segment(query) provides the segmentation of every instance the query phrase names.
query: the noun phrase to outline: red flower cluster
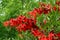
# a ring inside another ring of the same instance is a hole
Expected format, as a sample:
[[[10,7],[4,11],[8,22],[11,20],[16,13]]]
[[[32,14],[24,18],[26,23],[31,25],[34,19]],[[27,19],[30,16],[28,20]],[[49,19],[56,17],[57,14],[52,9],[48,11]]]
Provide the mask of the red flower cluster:
[[[56,6],[54,6],[53,9],[55,12],[57,10]]]
[[[58,7],[54,6],[53,6],[50,4],[46,4],[42,2],[38,3],[41,5],[39,8],[34,8],[32,12],[31,10],[29,13],[29,15],[34,17],[36,19],[37,14],[40,14],[41,16],[42,13],[47,14],[53,10],[56,11],[58,9],[59,12],[60,10],[60,5],[60,1],[57,1],[56,4],[59,5]]]
[[[40,35],[42,36],[37,39],[41,40],[53,40],[54,38],[54,34],[52,33],[48,33],[50,34],[46,37],[46,35],[42,34],[44,35]]]
[[[41,32],[38,30],[32,30],[32,34],[36,37],[38,37],[38,40],[60,40],[60,33],[54,34],[56,33],[50,32],[48,35],[47,37],[43,32]]]
[[[18,17],[14,19],[13,18],[8,21],[4,22],[4,26],[9,26],[14,27],[19,31],[24,31],[34,29],[36,28],[37,29],[39,28],[34,24],[36,24],[36,20],[35,20],[31,18],[26,18],[26,17],[21,15],[21,16]]]
[[[10,19],[9,22],[10,26],[12,26],[13,27],[18,25],[18,23],[17,19]]]
[[[60,5],[58,8],[58,11],[60,11]]]
[[[16,29],[18,32],[21,32],[22,31],[30,30],[32,34],[36,37],[38,37],[38,40],[57,40],[57,39],[53,38],[57,36],[58,37],[58,40],[60,39],[60,33],[56,34],[53,33],[53,32],[50,32],[47,37],[44,33],[40,31],[39,27],[36,25],[36,17],[37,17],[37,14],[40,14],[41,15],[42,13],[47,14],[53,10],[55,11],[57,10],[57,7],[55,6],[52,7],[52,5],[49,4],[44,4],[44,3],[40,2],[40,4],[41,6],[39,8],[34,8],[34,10],[29,12],[30,18],[27,18],[27,17],[21,15],[14,19],[13,18],[8,21],[7,21],[3,23],[4,24],[4,26],[8,27],[7,26],[10,26],[11,28],[13,27],[16,28]],[[45,24],[47,23],[47,20],[43,20],[43,22]],[[56,2],[57,5],[60,5],[60,2]],[[60,11],[60,6],[58,6],[58,10]],[[33,17],[32,19],[31,17]],[[57,35],[55,36],[55,35]]]
[[[57,1],[56,3],[59,7],[60,5],[60,1]]]
[[[35,30],[31,30],[32,34],[37,37],[41,35],[42,34],[39,30],[33,29]]]
[[[28,13],[31,15],[35,14],[35,16],[38,12],[38,14],[42,14],[42,13],[46,14],[50,12],[52,7],[51,6],[50,4],[45,4],[41,2],[40,5],[42,6],[38,8],[36,8],[32,11]]]
[[[60,40],[60,32],[56,34]]]
[[[38,8],[35,8],[33,11],[29,12],[29,15],[33,16],[35,19],[37,15],[37,13],[41,15],[42,13],[47,14],[51,11],[51,7],[52,8],[50,4],[48,4],[42,5],[41,3],[42,6]]]
[[[9,25],[9,21],[6,21],[2,24],[6,27]]]
[[[60,11],[60,1],[57,1],[56,3],[58,6],[58,11]]]

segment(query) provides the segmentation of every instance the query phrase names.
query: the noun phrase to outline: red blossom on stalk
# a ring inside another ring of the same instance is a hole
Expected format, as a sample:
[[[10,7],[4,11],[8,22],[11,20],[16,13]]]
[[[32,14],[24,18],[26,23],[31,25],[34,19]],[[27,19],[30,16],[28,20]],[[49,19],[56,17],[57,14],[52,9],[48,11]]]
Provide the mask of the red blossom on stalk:
[[[56,34],[59,40],[60,38],[60,32]]]
[[[60,4],[60,1],[56,1],[56,3],[59,7]]]
[[[60,11],[60,5],[58,8],[58,11]]]
[[[43,34],[42,33],[41,37],[38,37],[38,40],[47,40],[46,36]]]
[[[55,35],[53,32],[50,32],[48,36],[48,38],[49,40],[53,40]]]
[[[55,12],[57,10],[56,6],[54,6],[53,9]]]
[[[43,20],[43,23],[46,24],[47,22],[47,20]]]
[[[19,16],[16,18],[19,24],[21,24],[23,22],[27,22],[27,18],[26,17],[21,15],[22,16]]]
[[[37,13],[41,15],[43,12],[43,8],[41,7],[37,9]]]
[[[31,31],[33,35],[37,37],[41,35],[41,32],[38,30],[34,29]]]
[[[52,7],[51,8],[51,4],[47,4],[46,6],[45,4],[45,9],[50,11]]]
[[[54,38],[54,33],[50,32],[52,33],[49,33],[48,38],[45,34],[41,34],[43,35],[37,39],[39,40],[53,40],[54,39],[53,36]]]
[[[35,19],[36,17],[37,13],[36,15],[37,11],[34,9],[33,11],[29,12],[29,15],[34,17]]]
[[[38,4],[40,4],[43,10],[44,14],[49,14],[47,13],[51,12],[52,7],[51,4],[46,4],[41,2]]]
[[[29,15],[33,16],[35,19],[38,13],[39,14],[41,15],[43,11],[43,8],[41,7],[39,8],[35,8],[33,11],[29,12]]]
[[[42,5],[40,6],[44,8],[46,4],[42,2],[39,2],[39,4]]]
[[[6,21],[2,24],[6,27],[9,25],[9,21]]]
[[[35,27],[33,25],[37,24],[36,23],[36,20],[27,18],[25,19],[25,17],[22,21],[24,22],[21,23],[21,25],[20,23],[18,27],[15,28],[19,31],[21,31],[24,30],[22,31],[30,30]],[[24,20],[26,20],[28,21],[24,21],[23,21]]]
[[[48,5],[45,5],[44,10],[44,14],[48,14],[51,10],[51,8],[52,8],[50,4],[46,4]]]
[[[44,14],[48,14],[50,12],[48,10],[44,9]]]
[[[27,25],[25,24],[20,24],[20,25],[16,27],[17,31],[21,32],[22,31],[26,31],[26,29]]]
[[[13,27],[18,25],[18,23],[17,19],[11,19],[9,20],[10,26],[14,26]]]

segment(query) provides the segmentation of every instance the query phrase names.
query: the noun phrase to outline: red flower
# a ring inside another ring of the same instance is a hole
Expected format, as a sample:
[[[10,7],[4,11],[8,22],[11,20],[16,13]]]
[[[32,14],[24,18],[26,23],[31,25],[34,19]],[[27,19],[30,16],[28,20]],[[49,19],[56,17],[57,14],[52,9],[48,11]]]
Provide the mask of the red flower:
[[[56,34],[59,39],[60,39],[60,32]]]
[[[45,5],[44,9],[45,7],[45,9],[50,11],[52,7],[50,6],[52,5],[48,4],[46,5]]]
[[[60,5],[60,1],[56,1],[56,4],[59,5]]]
[[[43,20],[43,23],[46,24],[47,22],[47,20]]]
[[[32,28],[33,27],[28,24],[25,24],[28,26],[24,27],[28,30],[31,30]]]
[[[25,31],[26,31],[26,26],[27,28],[26,24],[20,24],[20,25],[16,27],[16,28],[18,32]]]
[[[48,10],[44,9],[44,14],[48,14],[50,12]]]
[[[54,38],[54,33],[50,32],[48,36],[48,38],[46,35],[42,34],[41,37],[38,37],[38,40],[53,40],[54,39],[53,36]]]
[[[36,20],[34,19],[28,19],[28,22],[27,23],[31,26],[36,24]]]
[[[34,30],[31,31],[33,35],[37,37],[41,35],[41,31],[40,33],[39,30],[32,29]]]
[[[60,11],[60,5],[58,8],[58,11]]]
[[[33,16],[34,20],[36,18],[37,12],[35,8],[34,10],[28,13],[30,14],[28,15]]]
[[[42,2],[39,2],[39,4],[42,5],[40,6],[44,8],[46,4]]]
[[[24,22],[27,22],[27,18],[26,17],[21,15],[22,16],[18,16],[17,19],[18,23],[20,24]]]
[[[2,24],[6,27],[9,25],[9,21],[6,21]]]
[[[51,8],[52,8],[50,4],[46,4],[48,5],[45,5],[44,10],[44,14],[48,14],[51,10]]]
[[[37,9],[37,13],[40,14],[44,13],[43,12],[43,7],[42,9],[41,7]]]
[[[10,26],[17,26],[18,24],[17,19],[10,19],[9,24],[10,22]]]
[[[55,34],[52,32],[50,32],[48,36],[48,40],[50,40],[54,39]]]
[[[42,36],[37,39],[40,40],[48,40],[48,38],[46,37],[47,36],[43,34]]]
[[[55,12],[57,8],[56,7],[55,5],[53,8],[53,9]]]

